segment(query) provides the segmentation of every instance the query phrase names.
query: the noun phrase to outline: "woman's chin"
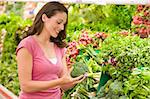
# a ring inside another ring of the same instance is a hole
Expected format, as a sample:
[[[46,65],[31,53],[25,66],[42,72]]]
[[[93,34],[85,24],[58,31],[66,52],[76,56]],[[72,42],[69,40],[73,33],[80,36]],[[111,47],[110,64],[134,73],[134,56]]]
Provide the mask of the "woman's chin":
[[[54,35],[51,37],[56,38],[57,38],[58,35]]]

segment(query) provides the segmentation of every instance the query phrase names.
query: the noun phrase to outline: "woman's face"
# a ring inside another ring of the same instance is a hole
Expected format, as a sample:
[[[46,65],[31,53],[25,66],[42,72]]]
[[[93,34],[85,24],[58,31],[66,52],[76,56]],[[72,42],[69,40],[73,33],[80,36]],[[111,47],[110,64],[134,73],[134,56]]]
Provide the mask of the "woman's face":
[[[49,18],[45,15],[44,20],[44,28],[43,28],[45,32],[46,30],[46,33],[49,33],[47,34],[55,38],[57,37],[60,31],[64,30],[64,26],[67,20],[67,14],[64,12],[57,12],[55,15]]]

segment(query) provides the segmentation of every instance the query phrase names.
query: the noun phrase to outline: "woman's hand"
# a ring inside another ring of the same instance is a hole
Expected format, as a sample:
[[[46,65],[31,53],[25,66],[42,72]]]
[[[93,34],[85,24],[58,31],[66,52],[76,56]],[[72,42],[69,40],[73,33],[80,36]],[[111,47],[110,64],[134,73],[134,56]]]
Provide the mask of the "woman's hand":
[[[86,77],[83,75],[77,76],[79,77],[72,78],[70,74],[73,69],[73,68],[74,67],[70,68],[69,67],[68,72],[64,73],[64,75],[60,78],[62,82],[62,84],[67,84],[72,83],[73,85],[79,83],[83,81]]]
[[[72,78],[71,75],[70,75],[73,69],[72,65],[71,67],[67,67],[66,61],[66,57],[65,54],[62,60],[62,64],[63,62],[64,67],[63,71],[60,77],[60,82],[61,82],[60,86],[72,85],[73,86],[78,83],[82,82],[86,77],[87,76],[82,75],[75,78]]]

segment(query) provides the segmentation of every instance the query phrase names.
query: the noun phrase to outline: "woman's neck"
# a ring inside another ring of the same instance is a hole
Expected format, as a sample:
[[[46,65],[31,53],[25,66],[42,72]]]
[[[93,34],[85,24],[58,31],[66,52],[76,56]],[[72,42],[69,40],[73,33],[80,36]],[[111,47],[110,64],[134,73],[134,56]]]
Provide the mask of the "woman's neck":
[[[38,41],[40,43],[45,45],[49,44],[53,44],[53,42],[50,42],[49,37],[47,36],[45,36],[41,34],[39,35],[35,35],[35,37]]]

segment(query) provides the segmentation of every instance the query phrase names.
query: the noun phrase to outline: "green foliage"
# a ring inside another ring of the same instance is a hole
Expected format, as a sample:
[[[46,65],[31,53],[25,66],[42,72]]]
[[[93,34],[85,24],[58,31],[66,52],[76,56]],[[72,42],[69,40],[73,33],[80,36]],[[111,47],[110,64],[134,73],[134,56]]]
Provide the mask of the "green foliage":
[[[6,32],[3,45],[2,56],[0,58],[0,80],[1,84],[8,88],[10,90],[17,95],[18,95],[19,89],[18,77],[16,60],[15,51],[18,44],[21,38],[20,36],[18,39],[18,35],[20,35],[24,32],[21,30],[24,30],[27,26],[31,24],[31,21],[27,20],[23,20],[20,16],[17,16],[13,14],[8,15],[4,14],[0,16],[0,32],[2,29],[6,30]]]
[[[100,51],[99,49],[101,45],[102,41],[102,38],[105,39],[107,35],[105,33],[101,33],[97,32],[97,33],[89,31],[77,31],[74,33],[76,33],[75,37],[72,36],[69,43],[66,51],[67,55],[66,54],[67,60],[68,67],[69,66],[73,66],[74,68],[71,74],[74,77],[79,76],[83,74],[85,74],[86,78],[83,82],[77,85],[73,88],[65,92],[64,99],[73,99],[71,98],[78,99],[89,99],[92,95],[93,92],[95,94],[96,90],[97,90],[97,84],[99,80],[100,76],[101,67],[99,66],[97,57],[95,57]],[[81,41],[85,41],[84,43]],[[95,35],[96,34],[98,35]]]
[[[109,96],[110,92],[113,94],[122,95],[131,99],[135,98],[136,99],[148,99],[148,98],[150,95],[150,75],[149,77],[150,63],[150,40],[149,38],[145,39],[140,39],[140,37],[136,36],[127,36],[125,37],[118,34],[113,34],[106,39],[105,40],[102,45],[101,52],[98,56],[99,57],[102,59],[101,61],[104,66],[103,67],[103,71],[109,72],[109,73],[112,77],[113,78],[111,83],[106,84],[106,85],[103,90],[108,90],[103,92],[104,93],[103,96]],[[121,90],[119,89],[117,89],[113,90],[111,88],[113,82],[114,84],[117,79],[120,83],[121,81]],[[110,62],[111,57],[115,58],[116,65],[112,65]],[[118,98],[113,98],[116,99],[120,99]],[[117,94],[116,91],[116,90],[117,90]]]
[[[112,5],[112,6],[105,10],[103,11],[108,12],[106,11],[110,12],[108,11],[111,10],[111,13],[107,13],[108,14],[105,20],[103,20],[103,23],[108,25],[109,24],[116,26],[119,28],[124,29],[130,29],[131,27],[131,25],[132,17],[136,10],[136,6],[126,5]]]
[[[126,95],[127,95],[131,98],[135,97],[133,98],[147,99],[150,94],[150,82],[149,84],[150,78],[149,74],[150,72],[150,68],[146,67],[141,67],[143,68],[137,68],[133,69],[131,75],[130,74],[128,78],[124,83],[124,90],[123,90],[125,94]],[[141,98],[142,97],[144,98]]]
[[[136,9],[136,6],[130,5],[104,5],[106,6],[101,5],[97,5],[89,4],[90,5],[82,4],[73,4],[75,5],[71,5],[69,9],[69,17],[68,32],[69,34],[73,34],[75,31],[85,29],[89,29],[93,31],[102,31],[112,33],[110,32],[119,31],[121,29],[130,29],[131,26],[132,16],[134,13]]]
[[[6,61],[8,61],[7,59],[3,64],[0,60],[0,73],[1,77],[0,75],[0,81],[2,85],[3,85],[15,94],[18,95],[19,93],[19,83],[18,79],[17,66],[15,59],[15,55],[14,54],[12,59],[10,59],[8,60],[12,62],[10,64]]]
[[[20,16],[17,16],[13,14],[9,15],[11,16],[3,15],[0,17],[0,20],[6,19],[8,21],[4,21],[0,22],[4,24],[2,24],[3,28],[3,30],[4,28],[7,32],[4,39],[3,48],[2,54],[1,61],[4,62],[7,60],[9,60],[6,62],[11,63],[12,55],[16,54],[15,53],[15,50],[21,38],[17,38],[18,34],[22,34],[23,31],[21,30],[24,30],[26,27],[27,26],[32,23],[30,22],[32,21],[26,20],[28,21],[23,20]]]
[[[95,83],[94,79],[90,78],[88,78],[86,79],[72,88],[65,92],[64,96],[63,94],[63,99],[90,99],[93,95],[94,97],[94,93],[92,93],[96,90],[95,89],[93,86]]]
[[[140,67],[140,66],[149,67],[150,65],[150,49],[149,51],[150,47],[150,39],[141,39],[137,36],[128,36],[126,37],[115,34],[113,34],[113,35],[107,38],[104,42],[102,46],[103,46],[101,50],[102,50],[103,55],[102,55],[105,60],[109,60],[110,57],[115,57],[118,62],[117,66],[119,66],[121,68],[125,67],[129,68]],[[101,58],[101,55],[100,56]]]

